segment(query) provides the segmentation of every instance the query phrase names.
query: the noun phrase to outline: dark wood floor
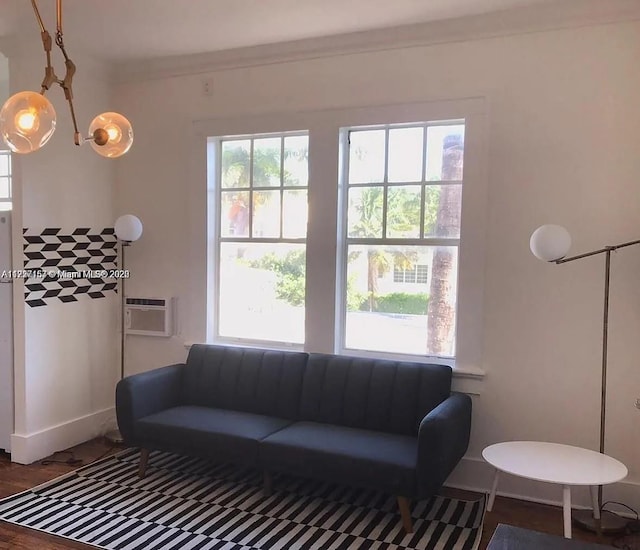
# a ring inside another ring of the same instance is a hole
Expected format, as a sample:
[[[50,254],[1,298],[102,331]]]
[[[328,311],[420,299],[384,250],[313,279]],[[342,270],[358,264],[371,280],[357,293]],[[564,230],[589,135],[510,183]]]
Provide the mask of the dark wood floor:
[[[562,512],[560,508],[530,503],[518,500],[497,497],[493,511],[486,514],[481,549],[485,549],[498,523],[510,524],[551,534],[562,535]],[[27,466],[11,463],[8,455],[0,454],[0,498],[22,491],[61,475],[74,469],[79,466],[58,463],[43,465],[39,463]],[[86,550],[92,547],[0,522],[0,550],[67,550],[71,549]],[[102,440],[94,440],[72,449],[74,457],[80,459],[86,464],[119,450]],[[612,537],[606,537],[599,541],[595,534],[587,533],[574,529],[574,538],[606,544],[612,544]],[[474,499],[478,494],[446,488],[442,493],[452,497]],[[69,458],[70,454],[58,454],[51,458],[63,461]]]

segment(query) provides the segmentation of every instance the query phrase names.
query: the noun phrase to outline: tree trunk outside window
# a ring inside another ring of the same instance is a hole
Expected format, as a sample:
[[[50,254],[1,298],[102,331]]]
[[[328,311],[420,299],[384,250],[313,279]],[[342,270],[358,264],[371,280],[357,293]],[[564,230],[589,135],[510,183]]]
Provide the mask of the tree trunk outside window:
[[[452,355],[455,331],[456,290],[452,283],[455,266],[455,251],[449,248],[437,247],[433,254],[430,296],[427,315],[428,353],[434,355]],[[461,185],[443,185],[441,191],[436,220],[436,236],[441,237],[454,236],[458,234],[460,223]],[[443,159],[442,178],[446,181],[462,181],[463,161],[463,150],[462,137],[458,135],[445,137]]]

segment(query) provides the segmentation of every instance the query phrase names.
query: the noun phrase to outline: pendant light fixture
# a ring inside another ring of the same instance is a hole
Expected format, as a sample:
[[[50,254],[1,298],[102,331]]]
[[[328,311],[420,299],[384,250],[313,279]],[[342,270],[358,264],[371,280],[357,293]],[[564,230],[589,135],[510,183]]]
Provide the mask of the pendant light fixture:
[[[25,154],[38,150],[48,142],[54,132],[56,124],[56,113],[52,104],[44,95],[56,83],[62,88],[69,106],[74,129],[74,141],[77,146],[89,141],[96,152],[105,157],[114,158],[125,154],[131,147],[133,140],[133,131],[130,123],[123,115],[113,112],[101,113],[90,124],[88,137],[82,137],[78,129],[73,100],[72,81],[77,68],[67,54],[63,40],[62,21],[62,0],[56,0],[57,27],[55,41],[64,56],[66,71],[64,79],[60,80],[56,75],[51,62],[52,38],[44,26],[37,4],[37,0],[30,0],[41,31],[41,36],[46,56],[45,75],[41,85],[41,93],[24,91],[11,96],[5,103],[0,111],[0,133],[4,141],[13,152]]]

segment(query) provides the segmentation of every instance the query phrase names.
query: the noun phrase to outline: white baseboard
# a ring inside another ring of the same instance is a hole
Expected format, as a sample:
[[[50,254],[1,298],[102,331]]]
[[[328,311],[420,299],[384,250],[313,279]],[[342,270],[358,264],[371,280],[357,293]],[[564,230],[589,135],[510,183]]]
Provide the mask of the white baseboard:
[[[499,479],[497,495],[526,501],[562,507],[562,489],[559,485],[528,480],[504,473]],[[489,493],[493,481],[494,469],[481,458],[465,456],[446,481],[445,486],[460,489],[483,493]],[[628,479],[615,484],[604,486],[604,501],[615,501],[640,511],[640,482],[632,479]],[[591,509],[590,495],[588,487],[577,487],[572,487],[571,495],[573,508]],[[607,508],[626,516],[629,511],[613,505]]]
[[[29,464],[46,457],[57,451],[64,450],[104,434],[114,423],[115,409],[111,407],[31,434],[12,434],[11,439],[11,461],[22,464]]]

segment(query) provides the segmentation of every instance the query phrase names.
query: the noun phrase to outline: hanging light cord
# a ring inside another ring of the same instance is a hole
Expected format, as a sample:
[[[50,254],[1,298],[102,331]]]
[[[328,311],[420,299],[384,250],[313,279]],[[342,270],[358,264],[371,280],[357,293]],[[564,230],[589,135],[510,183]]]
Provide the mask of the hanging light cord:
[[[45,75],[41,85],[41,94],[45,94],[50,88],[55,83],[59,84],[64,91],[65,97],[69,105],[74,128],[74,141],[76,145],[81,145],[81,137],[77,123],[73,101],[72,81],[77,68],[69,57],[64,46],[62,26],[62,0],[56,0],[56,5],[57,25],[55,42],[64,56],[66,71],[64,79],[60,80],[56,75],[53,67],[51,61],[52,39],[45,27],[41,16],[38,7],[36,0],[31,0],[32,6],[40,29],[44,49],[46,54],[47,62],[45,69]]]

